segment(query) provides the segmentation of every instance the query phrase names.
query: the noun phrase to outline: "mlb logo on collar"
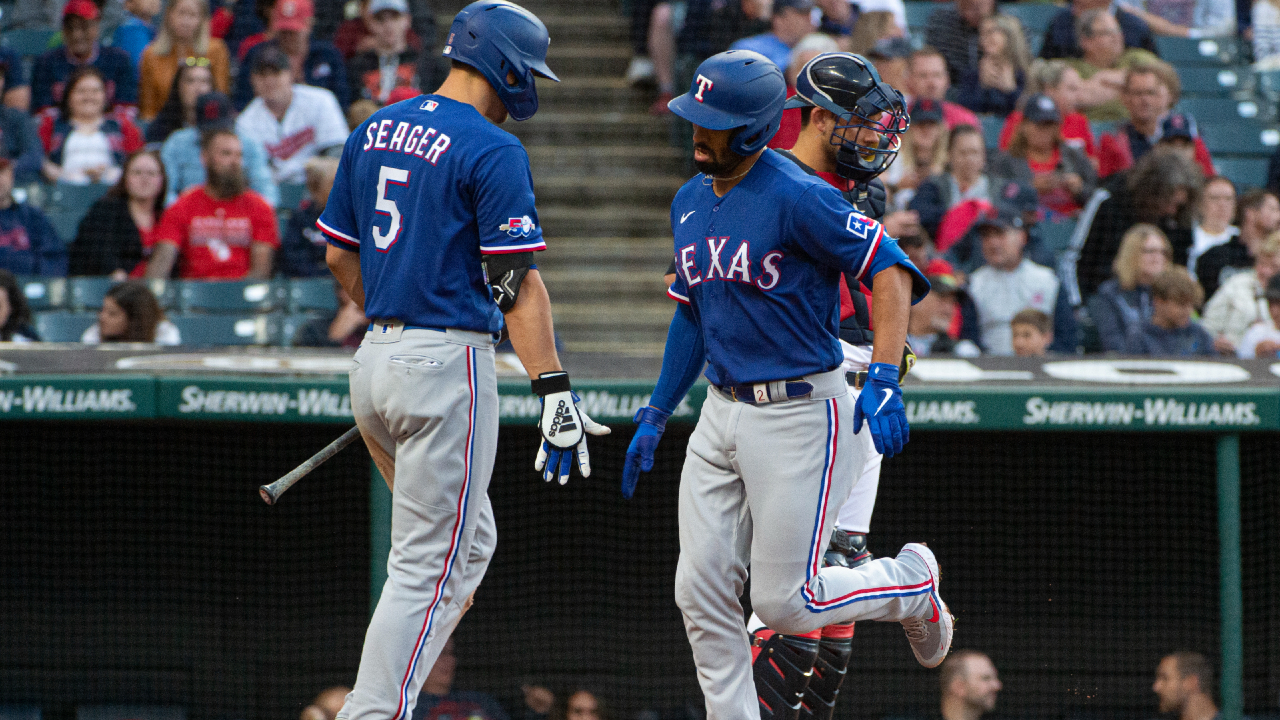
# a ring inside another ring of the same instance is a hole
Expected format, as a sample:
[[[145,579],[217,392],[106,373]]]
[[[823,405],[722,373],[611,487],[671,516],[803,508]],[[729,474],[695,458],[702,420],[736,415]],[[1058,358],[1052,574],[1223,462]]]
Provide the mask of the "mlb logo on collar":
[[[434,111],[438,107],[439,103],[433,100],[428,100],[420,105],[420,109],[423,109],[429,111]]]

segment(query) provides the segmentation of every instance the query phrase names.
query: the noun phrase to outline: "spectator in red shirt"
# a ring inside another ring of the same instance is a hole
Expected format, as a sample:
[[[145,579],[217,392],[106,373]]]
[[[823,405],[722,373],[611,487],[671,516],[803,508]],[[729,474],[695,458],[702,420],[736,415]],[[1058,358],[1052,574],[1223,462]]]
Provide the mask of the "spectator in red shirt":
[[[57,112],[44,114],[38,131],[48,157],[42,170],[49,181],[84,185],[92,183],[114,184],[121,175],[125,159],[143,145],[142,134],[128,119],[118,115],[109,115],[109,98],[103,73],[93,66],[84,66],[72,73],[66,84],[66,91],[60,102]]]
[[[1094,136],[1086,116],[1079,111],[1079,99],[1083,82],[1078,72],[1062,60],[1041,60],[1034,61],[1028,73],[1026,97],[1039,93],[1049,96],[1057,106],[1062,116],[1061,134],[1065,143],[1083,152],[1095,161],[1098,153]],[[1016,130],[1023,120],[1022,109],[1017,109],[1008,115],[999,137],[999,149],[1007,150]]]
[[[202,139],[202,159],[206,168],[206,183],[186,191],[165,213],[152,236],[152,253],[146,274],[148,278],[168,278],[177,265],[177,277],[185,279],[266,279],[270,277],[273,255],[279,244],[277,222],[270,206],[261,196],[249,189],[243,168],[241,143],[235,132],[228,128],[207,132]]]
[[[1074,218],[1097,188],[1097,178],[1092,164],[1083,152],[1066,144],[1062,135],[1062,117],[1056,105],[1048,95],[1038,94],[1027,98],[1024,109],[1024,118],[1010,144],[1006,155],[994,157],[991,164],[993,174],[1018,180],[1036,189],[1040,207],[1047,212]]]
[[[927,46],[913,53],[910,59],[908,80],[909,102],[921,98],[933,99],[941,103],[946,124],[949,130],[959,125],[970,125],[981,128],[976,115],[969,110],[959,105],[946,101],[945,97],[950,85],[945,58],[935,49]]]
[[[1130,116],[1130,120],[1100,138],[1099,176],[1103,178],[1130,167],[1154,147],[1163,135],[1163,122],[1180,97],[1181,87],[1177,72],[1165,62],[1134,63],[1127,72],[1121,98]],[[1194,160],[1206,178],[1215,175],[1211,156],[1189,117],[1184,115],[1183,123],[1189,128],[1194,146]]]

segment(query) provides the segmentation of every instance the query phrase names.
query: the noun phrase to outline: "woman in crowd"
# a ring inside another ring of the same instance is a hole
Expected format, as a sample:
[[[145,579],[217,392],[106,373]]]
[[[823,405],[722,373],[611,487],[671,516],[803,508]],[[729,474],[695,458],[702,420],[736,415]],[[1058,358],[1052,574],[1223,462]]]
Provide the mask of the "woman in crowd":
[[[212,72],[208,66],[184,63],[176,72],[166,101],[156,117],[146,128],[145,138],[148,143],[163,143],[173,132],[186,127],[194,127],[196,123],[196,101],[202,95],[212,92],[214,84]]]
[[[1081,217],[1081,223],[1088,223],[1083,242],[1073,262],[1077,293],[1072,299],[1089,297],[1107,278],[1124,233],[1136,223],[1149,223],[1161,229],[1171,244],[1173,264],[1184,265],[1192,242],[1192,218],[1203,184],[1201,172],[1195,163],[1177,152],[1158,147],[1145,154],[1130,171],[1123,184],[1113,183],[1107,187],[1111,194],[1094,207],[1093,202]]]
[[[166,319],[157,299],[143,280],[132,280],[114,286],[107,292],[98,315],[98,321],[84,332],[80,341],[85,344],[97,344],[111,342],[153,343],[168,346],[175,346],[181,344],[178,328]]]
[[[74,71],[67,81],[64,94],[57,113],[48,114],[43,117],[39,131],[47,157],[43,172],[48,181],[76,184],[113,184],[119,179],[124,161],[130,153],[142,147],[143,139],[137,128],[128,119],[108,114],[109,106],[104,75],[94,66],[84,66]]]
[[[980,200],[991,201],[991,182],[985,172],[986,156],[983,137],[980,130],[970,125],[958,125],[947,135],[948,159],[946,171],[933,176],[921,183],[909,206],[919,214],[920,224],[932,236],[936,237],[939,223],[948,210],[966,200]]]
[[[996,14],[986,18],[980,23],[979,43],[980,57],[976,67],[966,72],[957,87],[957,102],[975,112],[1004,115],[1013,111],[1026,80],[1026,73],[1030,63],[1030,53],[1019,21],[1011,16]]]
[[[1244,335],[1254,324],[1261,323],[1270,326],[1271,319],[1265,293],[1268,284],[1273,277],[1280,273],[1280,231],[1267,237],[1255,253],[1254,264],[1251,269],[1235,273],[1225,280],[1204,307],[1202,324],[1215,338],[1215,347],[1220,353],[1234,354]]]
[[[69,250],[71,275],[110,275],[119,281],[144,270],[149,237],[163,213],[166,181],[165,169],[157,153],[153,151],[139,151],[130,155],[124,165],[124,172],[115,186],[91,206],[79,225],[77,235]]]
[[[1192,276],[1196,278],[1196,265],[1199,258],[1210,249],[1227,243],[1240,233],[1239,228],[1232,224],[1235,217],[1237,204],[1237,193],[1234,183],[1226,177],[1215,176],[1206,180],[1202,194],[1193,231],[1193,243],[1188,253],[1187,267]]]
[[[209,4],[204,0],[172,0],[165,10],[157,37],[144,51],[139,70],[139,113],[143,119],[149,121],[156,117],[166,101],[179,66],[185,64],[205,66],[211,71],[215,88],[224,93],[230,88],[230,62],[229,53],[224,43],[210,35]]]
[[[1113,276],[1099,286],[1098,292],[1088,299],[1088,313],[1097,327],[1103,351],[1124,352],[1127,337],[1151,318],[1152,305],[1150,289],[1151,284],[1171,263],[1172,247],[1163,233],[1153,225],[1143,223],[1133,226],[1122,238],[1119,251],[1113,264]]]
[[[16,277],[8,270],[0,269],[0,342],[13,342],[17,343],[38,342],[39,337],[31,325],[32,315]]]
[[[1096,142],[1087,118],[1079,109],[1079,98],[1082,88],[1082,79],[1076,70],[1061,60],[1039,60],[1033,63],[1028,73],[1025,98],[1037,94],[1048,95],[1057,106],[1062,118],[1061,135],[1066,143],[1082,151],[1091,158],[1097,158]],[[1001,131],[998,148],[1007,151],[1015,130],[1022,124],[1023,114],[1020,108],[1009,114]]]
[[[1029,96],[1023,110],[1023,117],[1005,154],[996,154],[991,160],[991,173],[1011,178],[1036,188],[1040,207],[1050,213],[1074,218],[1096,189],[1097,177],[1092,164],[1083,152],[1067,144],[1062,135],[1062,117],[1054,101],[1047,94]]]
[[[948,155],[948,137],[940,103],[929,98],[918,98],[909,108],[911,125],[903,136],[897,160],[881,175],[881,180],[894,193],[892,202],[895,209],[905,209],[922,181],[930,177],[944,172]]]

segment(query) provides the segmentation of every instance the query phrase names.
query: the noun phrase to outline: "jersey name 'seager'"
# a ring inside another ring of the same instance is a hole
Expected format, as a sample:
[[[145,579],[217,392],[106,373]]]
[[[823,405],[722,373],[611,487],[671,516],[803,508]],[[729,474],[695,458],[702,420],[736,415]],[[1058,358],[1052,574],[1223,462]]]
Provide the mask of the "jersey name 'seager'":
[[[677,278],[668,292],[674,299],[690,304],[702,330],[709,364],[707,378],[717,385],[750,383],[791,378],[838,368],[843,358],[838,339],[840,272],[869,281],[879,271],[898,263],[913,273],[916,298],[927,292],[927,282],[878,223],[857,212],[835,188],[771,150],[766,150],[746,177],[721,199],[700,175],[687,182],[676,195],[671,212]]]
[[[335,246],[359,251],[366,298],[366,315],[378,319],[398,319],[411,326],[497,332],[501,319],[483,274],[481,255],[545,250],[534,202],[528,157],[517,139],[484,118],[474,107],[436,95],[424,95],[382,108],[348,137],[330,199],[317,224]]]

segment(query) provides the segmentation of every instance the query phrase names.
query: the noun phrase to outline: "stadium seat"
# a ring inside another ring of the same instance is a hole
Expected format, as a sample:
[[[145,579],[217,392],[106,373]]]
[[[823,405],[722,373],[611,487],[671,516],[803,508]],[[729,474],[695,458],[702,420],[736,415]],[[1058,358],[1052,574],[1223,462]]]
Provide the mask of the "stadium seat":
[[[77,185],[66,183],[58,183],[53,187],[45,204],[44,211],[58,234],[67,243],[74,239],[80,222],[89,209],[111,186],[104,184]]]
[[[1049,3],[1023,2],[1012,2],[999,5],[999,12],[1016,17],[1021,21],[1028,37],[1042,35],[1049,25],[1051,21],[1065,6]]]
[[[66,305],[66,280],[62,278],[34,277],[22,277],[18,281],[29,308],[33,311],[37,311],[61,308]]]
[[[112,278],[104,276],[95,276],[93,277],[74,277],[68,279],[70,294],[70,306],[77,310],[95,310],[101,307],[103,299],[107,291],[119,282]]]
[[[1214,160],[1215,168],[1219,174],[1229,179],[1241,188],[1259,188],[1265,186],[1267,179],[1267,173],[1269,160],[1264,158],[1222,158]]]
[[[296,313],[287,315],[281,320],[280,345],[287,347],[292,347],[294,338],[299,328],[308,322],[317,318],[315,314]]]
[[[16,29],[5,32],[0,38],[0,43],[12,50],[22,57],[39,55],[49,49],[53,44],[54,37],[60,33],[56,29]]]
[[[0,705],[0,720],[41,720],[42,716],[42,711],[40,707],[35,705]]]
[[[168,318],[179,330],[183,345],[201,345],[208,346],[231,345],[266,345],[278,343],[280,333],[280,320],[269,315],[174,315]]]
[[[979,117],[981,122],[985,146],[989,151],[998,148],[1000,134],[1006,118],[990,115],[980,115]]]
[[[95,706],[81,706],[76,708],[76,720],[186,720],[187,716],[186,709],[179,706],[101,705]]]
[[[1269,158],[1280,144],[1280,130],[1266,127],[1247,121],[1241,120],[1236,122],[1215,124],[1211,132],[1203,133],[1202,138],[1213,156]]]
[[[284,288],[270,281],[187,281],[182,283],[178,290],[180,308],[184,311],[239,313],[268,311],[276,307],[282,299]]]
[[[1182,86],[1182,94],[1184,98],[1189,97],[1224,98],[1231,97],[1234,92],[1244,88],[1246,78],[1236,69],[1226,68],[1181,66],[1176,69]]]
[[[307,196],[306,186],[302,184],[290,183],[281,183],[279,186],[279,205],[277,209],[291,213],[297,210],[301,202]]]
[[[36,330],[42,340],[46,342],[79,342],[83,333],[98,320],[96,313],[44,312],[36,314],[35,319]]]
[[[936,9],[943,7],[952,6],[952,3],[944,3],[915,0],[917,1],[905,2],[906,16],[910,31],[915,31],[922,32],[927,23],[929,15]]]
[[[1233,63],[1236,59],[1237,49],[1235,41],[1227,38],[1209,39],[1197,39],[1178,37],[1157,36],[1155,39],[1158,56],[1175,67],[1186,66],[1217,66],[1224,67]]]
[[[1191,115],[1199,124],[1201,134],[1207,134],[1209,125],[1220,123],[1236,122],[1242,119],[1250,121],[1259,120],[1260,107],[1257,102],[1250,100],[1237,101],[1226,99],[1200,97],[1196,98],[1185,97],[1177,104],[1177,110]]]
[[[315,278],[299,278],[291,280],[289,284],[289,311],[293,313],[320,312],[329,313],[337,310],[337,302],[334,290],[334,281],[332,277],[317,277]]]

